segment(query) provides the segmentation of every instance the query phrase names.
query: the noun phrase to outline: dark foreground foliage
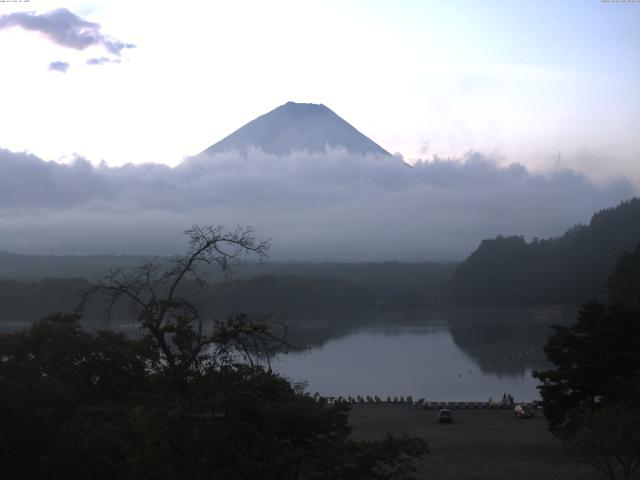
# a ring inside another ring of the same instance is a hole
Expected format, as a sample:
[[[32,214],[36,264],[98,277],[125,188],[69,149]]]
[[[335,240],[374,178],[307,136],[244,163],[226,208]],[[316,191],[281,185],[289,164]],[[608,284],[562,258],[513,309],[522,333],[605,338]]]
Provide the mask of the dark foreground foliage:
[[[187,278],[204,287],[202,266],[217,265],[224,271],[244,254],[267,255],[268,242],[256,240],[250,227],[229,231],[220,226],[194,226],[186,232],[190,240],[186,254],[159,261],[149,261],[134,269],[113,271],[87,291],[85,305],[95,294],[107,299],[110,312],[119,301],[128,305],[141,332],[136,340],[110,331],[86,332],[79,326],[77,315],[54,314],[25,331],[0,336],[0,462],[3,478],[14,479],[201,479],[410,479],[413,471],[412,461],[428,452],[423,439],[390,437],[381,442],[355,442],[350,440],[345,405],[325,406],[270,370],[269,356],[287,347],[284,328],[271,320],[238,313],[219,321],[205,319],[199,309],[181,295],[181,287]]]
[[[612,480],[625,480],[632,479],[640,466],[640,415],[635,411],[619,407],[605,407],[590,412],[584,419],[579,429],[568,439],[567,446],[569,451],[582,461],[591,466]]]
[[[302,394],[284,379],[264,368],[225,360],[221,356],[204,358],[177,376],[162,363],[156,346],[150,338],[134,340],[110,331],[88,333],[82,330],[74,315],[53,315],[25,331],[0,336],[0,426],[0,462],[6,479],[51,478],[85,478],[113,480],[123,478],[188,479],[330,479],[411,478],[411,460],[427,453],[426,443],[419,439],[390,437],[380,442],[355,442],[350,440],[345,405],[325,406]]]
[[[602,406],[624,404],[640,408],[640,311],[621,306],[613,307],[593,302],[582,306],[577,323],[569,327],[555,326],[545,349],[548,359],[555,365],[554,369],[533,374],[543,382],[540,387],[544,408],[551,430],[555,432],[570,431],[579,421],[582,415]]]
[[[544,410],[551,431],[567,442],[568,447],[579,457],[613,479],[629,479],[640,466],[640,244],[636,249],[621,256],[609,278],[609,289],[607,302],[590,302],[582,306],[576,323],[568,327],[555,326],[544,351],[555,368],[533,374],[542,381],[540,388]]]
[[[576,323],[568,327],[555,325],[545,348],[546,356],[555,368],[533,374],[542,381],[540,389],[547,418],[551,430],[557,433],[571,431],[583,415],[598,408],[623,405],[632,408],[640,408],[640,244],[636,249],[621,256],[609,278],[609,290],[606,302],[591,301],[582,306]]]

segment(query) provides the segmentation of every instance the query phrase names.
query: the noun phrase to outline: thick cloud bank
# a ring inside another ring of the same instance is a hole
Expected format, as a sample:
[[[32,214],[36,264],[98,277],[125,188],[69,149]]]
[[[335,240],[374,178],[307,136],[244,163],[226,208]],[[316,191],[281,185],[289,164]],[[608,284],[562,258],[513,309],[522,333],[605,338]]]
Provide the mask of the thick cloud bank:
[[[87,253],[174,253],[184,245],[180,232],[193,223],[249,224],[273,240],[272,259],[355,260],[391,260],[462,259],[483,239],[501,233],[544,237],[558,235],[576,223],[588,221],[593,212],[638,194],[628,181],[622,180],[601,188],[569,169],[535,176],[518,163],[504,168],[479,154],[471,154],[462,159],[419,163],[411,167],[395,157],[351,154],[341,149],[330,149],[324,153],[295,152],[285,156],[268,155],[259,150],[193,157],[175,168],[151,164],[119,167],[95,166],[80,158],[69,164],[46,162],[30,154],[0,151],[0,248],[22,252]]]

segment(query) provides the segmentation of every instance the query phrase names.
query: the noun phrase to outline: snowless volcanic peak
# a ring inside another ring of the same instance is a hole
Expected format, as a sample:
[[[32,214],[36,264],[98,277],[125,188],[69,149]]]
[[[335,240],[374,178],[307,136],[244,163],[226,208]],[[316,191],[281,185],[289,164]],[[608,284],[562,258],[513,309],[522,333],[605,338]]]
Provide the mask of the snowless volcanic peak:
[[[324,152],[327,147],[343,147],[352,153],[363,154],[369,153],[391,155],[386,150],[361,133],[323,104],[315,104],[289,102],[253,120],[220,141],[206,149],[203,153],[208,154],[236,150],[242,152],[253,146],[271,154],[282,155],[295,151]]]

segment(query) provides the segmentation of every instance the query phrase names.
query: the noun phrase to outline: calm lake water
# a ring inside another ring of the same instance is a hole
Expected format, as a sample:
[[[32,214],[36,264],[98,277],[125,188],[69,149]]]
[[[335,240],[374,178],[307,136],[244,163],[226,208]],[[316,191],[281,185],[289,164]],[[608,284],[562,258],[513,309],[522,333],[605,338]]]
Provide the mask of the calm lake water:
[[[274,364],[273,368],[294,382],[308,382],[307,391],[327,396],[379,396],[384,399],[388,396],[408,396],[438,401],[475,401],[500,400],[505,392],[511,394],[518,402],[538,399],[537,382],[531,375],[531,371],[545,367],[542,347],[548,334],[549,322],[533,322],[529,320],[521,326],[503,319],[487,319],[486,315],[480,319],[452,323],[448,318],[426,319],[423,324],[400,325],[387,323],[359,326],[334,335],[304,351],[281,356]]]
[[[436,401],[474,401],[501,400],[503,393],[510,393],[518,402],[538,399],[537,382],[531,375],[532,371],[547,368],[542,347],[546,342],[551,324],[572,322],[576,312],[558,307],[541,307],[537,309],[491,309],[433,312],[373,312],[357,315],[351,313],[303,318],[290,318],[292,331],[298,334],[293,343],[311,345],[306,350],[282,355],[272,363],[275,370],[294,382],[307,382],[307,392],[330,396],[378,396],[384,399],[388,396],[409,396]],[[0,322],[0,331],[9,331],[27,326],[24,322]],[[128,332],[136,325],[113,325]]]

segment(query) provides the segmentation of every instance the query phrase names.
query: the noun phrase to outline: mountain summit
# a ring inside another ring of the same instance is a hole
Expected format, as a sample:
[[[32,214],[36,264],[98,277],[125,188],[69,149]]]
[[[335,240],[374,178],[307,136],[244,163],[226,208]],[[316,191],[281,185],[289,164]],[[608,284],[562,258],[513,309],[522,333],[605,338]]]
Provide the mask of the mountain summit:
[[[204,154],[218,153],[233,150],[244,152],[251,146],[260,148],[267,153],[281,155],[296,151],[324,152],[327,146],[334,147],[343,147],[352,153],[363,154],[370,153],[388,155],[391,154],[360,132],[323,104],[314,104],[289,102],[253,120],[220,141],[205,150]]]

